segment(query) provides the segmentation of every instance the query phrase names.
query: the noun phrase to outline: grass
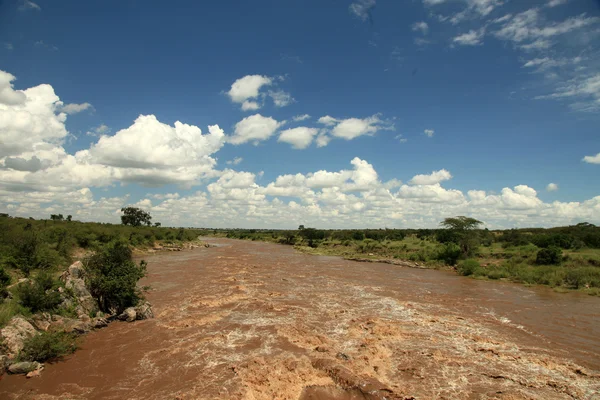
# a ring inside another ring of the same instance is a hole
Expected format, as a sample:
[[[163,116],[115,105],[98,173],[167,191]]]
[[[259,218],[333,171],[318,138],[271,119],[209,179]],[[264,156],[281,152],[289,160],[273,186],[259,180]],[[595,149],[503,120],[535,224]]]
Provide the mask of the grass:
[[[22,361],[35,361],[42,362],[56,360],[74,352],[77,348],[76,335],[58,331],[56,332],[42,332],[26,340],[23,348],[19,354],[18,358]]]

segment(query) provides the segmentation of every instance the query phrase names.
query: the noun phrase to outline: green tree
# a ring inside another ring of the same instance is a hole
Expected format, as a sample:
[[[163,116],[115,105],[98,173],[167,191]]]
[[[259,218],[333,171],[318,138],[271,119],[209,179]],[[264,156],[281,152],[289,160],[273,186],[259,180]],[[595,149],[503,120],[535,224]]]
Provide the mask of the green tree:
[[[121,212],[123,212],[121,219],[123,225],[140,226],[143,224],[150,226],[152,217],[149,213],[139,208],[131,207],[121,208]]]
[[[137,282],[146,275],[146,262],[142,260],[138,266],[132,259],[132,251],[125,243],[118,241],[109,244],[87,259],[84,264],[86,272],[86,283],[93,297],[97,299],[99,307],[102,311],[120,313],[127,307],[134,306],[142,299],[142,295],[137,286]]]
[[[155,222],[154,225],[156,227],[160,227],[161,225],[161,223],[159,222]]]
[[[60,221],[64,220],[64,216],[61,214],[51,214],[51,219],[54,221]]]
[[[476,230],[483,222],[466,216],[459,216],[446,218],[439,224],[443,227],[451,231],[455,238],[455,242],[459,245],[464,258],[470,256],[479,244],[479,239]]]
[[[71,222],[72,220],[72,215],[68,215],[66,219],[67,221]]]

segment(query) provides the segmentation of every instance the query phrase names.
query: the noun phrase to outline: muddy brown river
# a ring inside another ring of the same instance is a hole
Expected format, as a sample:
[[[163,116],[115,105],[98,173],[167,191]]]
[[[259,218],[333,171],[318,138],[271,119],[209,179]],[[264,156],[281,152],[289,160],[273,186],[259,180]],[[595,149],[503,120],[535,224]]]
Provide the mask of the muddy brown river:
[[[10,399],[330,399],[600,399],[600,298],[577,293],[559,294],[550,289],[469,279],[447,272],[406,268],[387,264],[357,262],[302,254],[290,247],[259,242],[206,239],[217,246],[175,253],[160,253],[145,257],[149,264],[145,284],[153,286],[147,297],[154,307],[155,319],[130,323],[116,322],[83,338],[80,350],[60,363],[47,364],[40,378],[26,379],[21,376],[5,376],[0,381],[0,399]]]

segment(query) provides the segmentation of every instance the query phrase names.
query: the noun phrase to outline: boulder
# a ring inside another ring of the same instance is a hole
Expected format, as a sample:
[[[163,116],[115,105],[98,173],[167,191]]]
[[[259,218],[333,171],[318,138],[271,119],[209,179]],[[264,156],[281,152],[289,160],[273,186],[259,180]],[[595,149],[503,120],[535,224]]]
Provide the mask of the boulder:
[[[7,354],[10,359],[12,359],[17,356],[19,352],[23,349],[24,343],[28,339],[36,335],[37,332],[33,325],[22,317],[18,316],[12,318],[6,326],[0,330],[0,342],[3,342],[7,350]]]
[[[84,271],[82,261],[78,261],[74,263],[68,268],[69,275],[73,278],[78,279],[82,279],[84,275]]]
[[[118,319],[123,321],[130,322],[135,321],[137,316],[137,314],[135,308],[131,307],[130,307],[126,309],[118,316]]]
[[[58,315],[53,315],[49,330],[54,331],[62,331],[68,333],[74,333],[81,334],[86,333],[90,331],[92,327],[91,319],[86,320],[82,320],[63,317]]]
[[[62,274],[60,279],[65,283],[65,287],[71,290],[77,301],[82,308],[81,310],[76,310],[79,317],[83,314],[95,314],[98,310],[97,303],[87,288],[83,277],[85,273],[82,263],[78,261],[73,264]],[[65,298],[61,306],[68,309],[74,305],[72,300],[65,296]]]
[[[139,320],[154,318],[154,315],[151,306],[152,305],[148,302],[144,302],[143,304],[139,305],[135,308],[136,315],[136,319]]]
[[[92,324],[93,328],[98,329],[100,329],[108,326],[108,322],[106,319],[102,318],[96,318],[92,320]]]
[[[26,374],[33,371],[40,369],[42,366],[40,363],[36,362],[19,362],[17,363],[11,364],[8,369],[9,373],[14,374]]]
[[[37,314],[35,315],[31,318],[33,326],[38,330],[42,331],[46,331],[49,329],[52,320],[50,314],[46,313],[40,313],[42,314]]]
[[[41,372],[43,368],[38,368],[37,370],[31,371],[27,373],[26,378],[28,379],[41,376]]]

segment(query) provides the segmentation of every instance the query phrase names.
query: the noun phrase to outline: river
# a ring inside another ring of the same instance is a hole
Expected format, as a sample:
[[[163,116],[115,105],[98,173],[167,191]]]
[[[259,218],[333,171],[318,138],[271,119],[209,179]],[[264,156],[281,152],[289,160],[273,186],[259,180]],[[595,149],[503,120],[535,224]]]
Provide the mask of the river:
[[[132,323],[117,322],[83,337],[80,350],[60,362],[46,365],[41,377],[4,376],[0,383],[0,399],[340,399],[419,398],[600,399],[600,298],[577,293],[557,293],[548,288],[468,279],[449,272],[406,268],[387,264],[353,262],[334,257],[312,256],[296,252],[292,247],[266,243],[208,238],[215,247],[148,255],[148,275],[143,284],[152,286],[147,296],[153,307],[156,318]]]

